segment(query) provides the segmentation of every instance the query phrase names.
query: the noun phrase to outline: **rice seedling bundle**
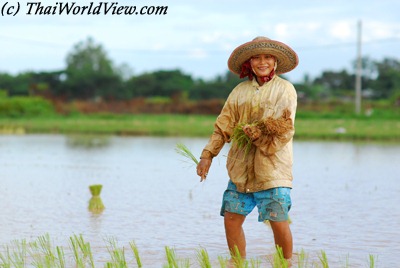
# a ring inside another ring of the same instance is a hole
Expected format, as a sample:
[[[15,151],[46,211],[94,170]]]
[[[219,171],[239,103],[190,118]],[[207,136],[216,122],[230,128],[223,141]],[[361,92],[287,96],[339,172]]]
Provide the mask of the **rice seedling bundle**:
[[[291,112],[286,108],[281,116],[277,118],[269,117],[262,121],[257,121],[250,124],[244,123],[239,124],[234,128],[233,133],[231,139],[233,144],[235,144],[239,149],[243,149],[246,155],[251,150],[253,138],[257,138],[262,135],[266,136],[267,138],[272,140],[273,138],[282,139],[289,131],[293,130],[293,125],[291,117],[290,119]],[[250,137],[244,132],[243,127],[246,126],[251,134],[252,132],[254,137]]]
[[[105,207],[100,196],[101,191],[102,189],[102,185],[98,184],[97,185],[93,185],[89,186],[90,191],[92,195],[91,199],[89,201],[89,208],[88,206],[89,211],[93,212],[94,213],[102,213],[105,208]]]
[[[197,165],[199,164],[199,162],[198,160],[193,154],[187,147],[187,146],[182,143],[178,143],[176,146],[175,151],[179,154],[192,161]]]

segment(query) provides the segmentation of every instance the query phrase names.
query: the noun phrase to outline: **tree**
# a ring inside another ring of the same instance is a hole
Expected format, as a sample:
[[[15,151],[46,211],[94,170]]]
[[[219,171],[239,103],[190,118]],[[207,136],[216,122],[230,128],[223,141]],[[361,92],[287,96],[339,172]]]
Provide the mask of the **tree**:
[[[29,88],[29,95],[37,95],[49,98],[56,96],[60,90],[62,86],[63,81],[64,71],[54,71],[52,72],[42,72],[32,73],[31,76]]]
[[[127,81],[127,86],[132,93],[133,97],[149,97],[156,96],[169,97],[173,98],[179,96],[187,95],[193,86],[194,82],[191,76],[183,74],[180,70],[174,70],[166,71],[162,70],[151,73],[147,73],[134,77]]]
[[[115,92],[121,89],[122,80],[118,73],[114,68],[112,62],[108,57],[102,46],[95,43],[92,38],[89,37],[86,41],[77,43],[67,57],[66,79],[64,89],[64,94],[71,98],[89,99],[93,99],[97,97],[113,97]]]
[[[16,76],[12,76],[8,74],[2,73],[4,74],[0,74],[0,90],[3,90],[7,92],[7,95],[11,96],[15,96],[17,95],[21,96],[25,96],[29,95],[29,90],[33,77],[34,73],[30,72],[26,72],[18,74]]]
[[[242,81],[244,81],[234,74],[227,70],[225,76],[217,76],[214,80],[207,82],[202,81],[204,80],[199,80],[193,88],[193,89],[190,93],[190,97],[193,99],[215,99],[217,98],[222,99],[226,99],[231,91]]]
[[[378,74],[376,79],[373,84],[373,88],[378,91],[378,96],[381,98],[388,98],[392,96],[396,91],[400,90],[400,61],[394,59],[390,59],[386,58],[381,62],[375,62]]]
[[[333,93],[343,91],[353,91],[354,89],[355,79],[354,75],[349,74],[346,70],[343,70],[339,72],[329,71],[324,71],[320,77],[318,77],[314,80],[314,84],[318,84],[323,86],[327,90],[332,92]]]

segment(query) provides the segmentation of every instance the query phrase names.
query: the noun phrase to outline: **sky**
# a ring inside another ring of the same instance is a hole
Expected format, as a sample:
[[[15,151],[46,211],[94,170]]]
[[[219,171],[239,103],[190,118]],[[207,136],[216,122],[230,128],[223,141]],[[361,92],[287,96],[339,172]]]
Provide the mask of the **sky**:
[[[12,0],[0,0],[0,72],[15,74],[27,71],[50,71],[61,70],[66,67],[66,58],[76,44],[90,37],[98,44],[102,46],[115,66],[125,66],[128,75],[138,75],[159,70],[173,70],[178,69],[196,79],[212,79],[227,72],[227,61],[231,52],[238,46],[258,36],[265,36],[285,43],[294,49],[298,54],[300,62],[297,68],[286,75],[289,80],[300,83],[307,76],[314,78],[324,71],[340,71],[344,69],[354,73],[353,61],[357,58],[357,45],[358,25],[361,21],[362,55],[378,61],[388,58],[400,59],[400,0],[339,0],[335,1],[305,0],[280,1],[196,0],[119,0],[108,1],[104,0],[31,0],[33,2]],[[40,4],[44,11],[47,6],[52,10],[60,3],[72,5],[73,1],[81,9],[91,3],[95,6],[101,2],[111,5],[114,1],[116,6],[136,6],[137,11],[146,6],[168,6],[166,15],[126,15],[110,14],[90,15],[86,13],[81,15],[65,14],[43,15],[35,14],[35,8]],[[15,16],[5,14],[17,11],[18,3],[21,7]]]

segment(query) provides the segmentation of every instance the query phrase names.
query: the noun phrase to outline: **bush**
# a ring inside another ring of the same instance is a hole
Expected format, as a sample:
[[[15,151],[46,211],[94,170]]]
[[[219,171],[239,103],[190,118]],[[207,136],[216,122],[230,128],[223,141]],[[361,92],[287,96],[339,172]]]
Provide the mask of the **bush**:
[[[55,114],[54,108],[51,102],[47,100],[43,99],[39,97],[11,97],[9,98],[0,98],[0,116],[7,117],[33,117],[47,115],[51,115]]]

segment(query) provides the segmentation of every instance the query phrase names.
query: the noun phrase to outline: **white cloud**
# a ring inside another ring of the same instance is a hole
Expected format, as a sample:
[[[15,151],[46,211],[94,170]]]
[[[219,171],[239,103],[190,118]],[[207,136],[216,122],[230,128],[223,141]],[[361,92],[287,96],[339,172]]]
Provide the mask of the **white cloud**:
[[[400,38],[400,22],[390,24],[379,21],[367,21],[362,24],[362,27],[363,39],[367,41],[372,40],[383,39],[396,38]]]
[[[204,49],[198,48],[194,48],[196,49],[190,49],[188,52],[190,58],[197,59],[203,59],[207,57],[208,55],[208,54]]]
[[[335,22],[330,25],[329,27],[329,31],[328,31],[332,37],[341,41],[343,41],[354,40],[356,35],[355,36],[356,31],[355,24],[354,22],[342,21],[338,21],[340,22]]]
[[[273,39],[281,40],[285,40],[290,35],[289,32],[289,25],[285,23],[278,23],[275,27],[274,32],[276,37]]]

